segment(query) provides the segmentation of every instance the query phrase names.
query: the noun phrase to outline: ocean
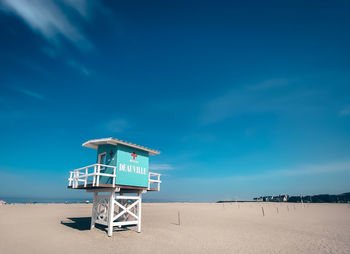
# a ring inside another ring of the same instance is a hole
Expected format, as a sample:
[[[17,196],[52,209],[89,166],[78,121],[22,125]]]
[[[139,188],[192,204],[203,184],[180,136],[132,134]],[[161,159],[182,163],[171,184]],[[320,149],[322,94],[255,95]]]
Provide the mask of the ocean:
[[[55,203],[60,204],[65,203],[69,204],[80,203],[86,203],[86,201],[89,201],[90,203],[94,202],[92,198],[36,198],[32,197],[28,198],[24,197],[19,198],[19,197],[14,198],[12,197],[0,197],[0,200],[2,200],[9,204],[26,204],[45,203],[43,204]],[[143,204],[144,203],[163,203],[184,202],[189,202],[187,201],[179,201],[181,200],[176,201],[172,200],[152,199],[146,199],[142,199]]]
[[[14,203],[26,204],[29,203],[70,203],[68,204],[77,203],[85,203],[85,201],[87,201],[92,202],[93,200],[92,199],[76,198],[24,198],[26,197],[21,198],[15,197],[17,198],[4,197],[0,197],[0,200],[2,200],[9,204]]]

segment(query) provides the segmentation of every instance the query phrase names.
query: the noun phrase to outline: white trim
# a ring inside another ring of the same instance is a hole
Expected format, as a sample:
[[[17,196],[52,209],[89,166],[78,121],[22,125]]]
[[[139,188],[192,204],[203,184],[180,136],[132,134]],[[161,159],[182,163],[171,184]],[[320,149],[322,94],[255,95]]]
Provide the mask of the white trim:
[[[105,144],[109,144],[116,145],[120,144],[138,149],[144,151],[148,152],[151,155],[155,155],[160,154],[160,152],[156,150],[145,147],[128,142],[114,138],[110,137],[111,138],[106,138],[90,140],[82,144],[83,147],[87,147],[95,149],[99,148],[98,147],[98,145]]]

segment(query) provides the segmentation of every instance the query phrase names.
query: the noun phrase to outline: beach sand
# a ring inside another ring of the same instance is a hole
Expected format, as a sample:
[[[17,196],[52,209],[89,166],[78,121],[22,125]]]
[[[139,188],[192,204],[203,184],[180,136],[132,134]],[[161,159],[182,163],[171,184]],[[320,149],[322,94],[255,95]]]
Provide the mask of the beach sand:
[[[136,233],[136,227],[122,228],[115,228],[112,237],[108,237],[104,227],[97,227],[90,231],[91,204],[20,204],[0,206],[0,253],[131,253],[319,253],[350,253],[350,204],[319,204],[267,203],[152,203],[144,203],[142,208],[142,233]],[[178,212],[180,212],[180,225],[178,225]],[[261,207],[264,208],[265,216],[263,216]]]

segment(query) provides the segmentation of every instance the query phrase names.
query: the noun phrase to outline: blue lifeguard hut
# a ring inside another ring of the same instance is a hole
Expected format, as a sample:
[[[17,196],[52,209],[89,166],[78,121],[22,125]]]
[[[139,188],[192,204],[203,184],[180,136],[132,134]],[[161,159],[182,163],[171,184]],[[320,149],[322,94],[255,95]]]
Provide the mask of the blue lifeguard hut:
[[[149,172],[149,159],[150,155],[156,155],[161,152],[155,150],[114,138],[103,138],[86,141],[82,146],[97,149],[97,154],[96,163],[91,165],[76,169],[70,172],[68,188],[77,189],[84,189],[88,192],[94,192],[94,198],[91,223],[91,230],[96,223],[108,226],[108,236],[112,236],[113,226],[137,225],[138,232],[141,232],[141,212],[142,194],[148,191],[160,191],[160,174]],[[102,194],[107,192],[108,195]]]

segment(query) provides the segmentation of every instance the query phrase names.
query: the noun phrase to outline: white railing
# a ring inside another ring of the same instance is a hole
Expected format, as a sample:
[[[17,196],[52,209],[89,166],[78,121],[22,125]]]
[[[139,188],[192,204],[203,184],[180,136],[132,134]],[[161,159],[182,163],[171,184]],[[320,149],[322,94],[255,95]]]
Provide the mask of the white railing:
[[[149,190],[152,189],[157,189],[155,190],[160,191],[160,182],[161,184],[160,178],[161,174],[149,172],[148,188]],[[152,184],[156,184],[157,187],[156,188],[152,188]]]
[[[81,181],[85,188],[86,187],[88,186],[86,185],[91,183],[93,187],[98,187],[100,184],[100,178],[101,176],[112,177],[112,184],[114,188],[115,186],[116,172],[116,167],[114,166],[99,164],[94,164],[92,165],[76,169],[72,171],[70,171],[69,184],[68,186],[76,189]],[[104,173],[100,173],[101,169],[105,169],[107,168],[112,168],[113,170],[113,174]]]
[[[115,187],[116,183],[116,167],[114,166],[99,164],[94,164],[92,165],[76,169],[70,172],[70,177],[68,178],[69,182],[68,186],[72,188],[79,188],[83,187],[86,188],[88,184],[92,184],[87,187],[100,187],[100,176],[112,177],[112,186]],[[156,173],[149,172],[148,177],[148,190],[155,190],[160,191],[160,174]],[[113,174],[107,173],[101,173],[101,171],[107,168],[113,168]]]

